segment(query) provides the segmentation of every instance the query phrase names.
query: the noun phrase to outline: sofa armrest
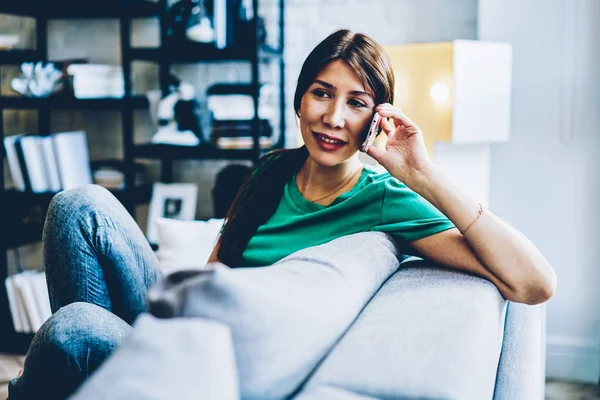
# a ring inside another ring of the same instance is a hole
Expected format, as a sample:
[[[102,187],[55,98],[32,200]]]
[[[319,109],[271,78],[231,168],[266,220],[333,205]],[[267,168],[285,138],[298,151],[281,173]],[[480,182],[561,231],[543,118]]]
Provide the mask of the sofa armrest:
[[[546,303],[534,306],[509,302],[507,311],[503,344],[499,365],[494,396],[494,400],[515,400],[544,399],[545,391],[546,333]]]

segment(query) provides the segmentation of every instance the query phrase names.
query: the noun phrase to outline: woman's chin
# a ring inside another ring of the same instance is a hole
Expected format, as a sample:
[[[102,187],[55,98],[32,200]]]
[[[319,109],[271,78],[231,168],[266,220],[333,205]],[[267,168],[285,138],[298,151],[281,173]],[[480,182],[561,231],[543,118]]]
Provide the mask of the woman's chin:
[[[309,153],[311,158],[320,165],[324,167],[333,167],[348,161],[358,150],[350,151],[350,145],[346,145],[347,148],[340,149],[335,151],[326,151],[321,149],[316,145],[311,146],[307,146]]]

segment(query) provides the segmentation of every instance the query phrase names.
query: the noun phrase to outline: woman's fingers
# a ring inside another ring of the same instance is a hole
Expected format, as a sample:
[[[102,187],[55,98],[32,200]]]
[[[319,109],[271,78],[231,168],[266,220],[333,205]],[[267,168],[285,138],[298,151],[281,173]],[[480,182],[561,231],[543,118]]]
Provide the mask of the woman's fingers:
[[[412,127],[417,125],[411,120],[398,108],[387,103],[385,103],[376,107],[376,111],[384,118],[393,118],[397,125],[407,127]]]
[[[394,130],[394,127],[392,126],[387,118],[382,118],[380,125],[385,134],[387,135],[391,134]]]
[[[370,146],[367,151],[368,156],[369,155],[379,163],[382,164],[382,160],[385,153],[386,152],[374,146]]]

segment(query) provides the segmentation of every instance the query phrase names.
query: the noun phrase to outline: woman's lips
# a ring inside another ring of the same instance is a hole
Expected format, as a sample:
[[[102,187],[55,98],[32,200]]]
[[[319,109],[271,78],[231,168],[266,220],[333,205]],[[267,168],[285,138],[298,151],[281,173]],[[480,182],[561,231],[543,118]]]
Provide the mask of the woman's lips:
[[[346,145],[347,143],[339,140],[333,139],[325,135],[323,135],[313,132],[313,136],[314,136],[317,144],[320,148],[326,151],[335,151],[340,149]]]

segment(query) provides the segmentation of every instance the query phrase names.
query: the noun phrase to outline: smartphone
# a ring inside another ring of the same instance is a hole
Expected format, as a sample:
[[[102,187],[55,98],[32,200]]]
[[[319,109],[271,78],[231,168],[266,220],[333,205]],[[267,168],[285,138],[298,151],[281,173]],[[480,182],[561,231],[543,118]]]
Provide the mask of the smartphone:
[[[373,116],[367,132],[366,137],[359,149],[362,152],[366,152],[373,143],[378,133],[379,133],[380,127],[381,116],[376,112]]]

